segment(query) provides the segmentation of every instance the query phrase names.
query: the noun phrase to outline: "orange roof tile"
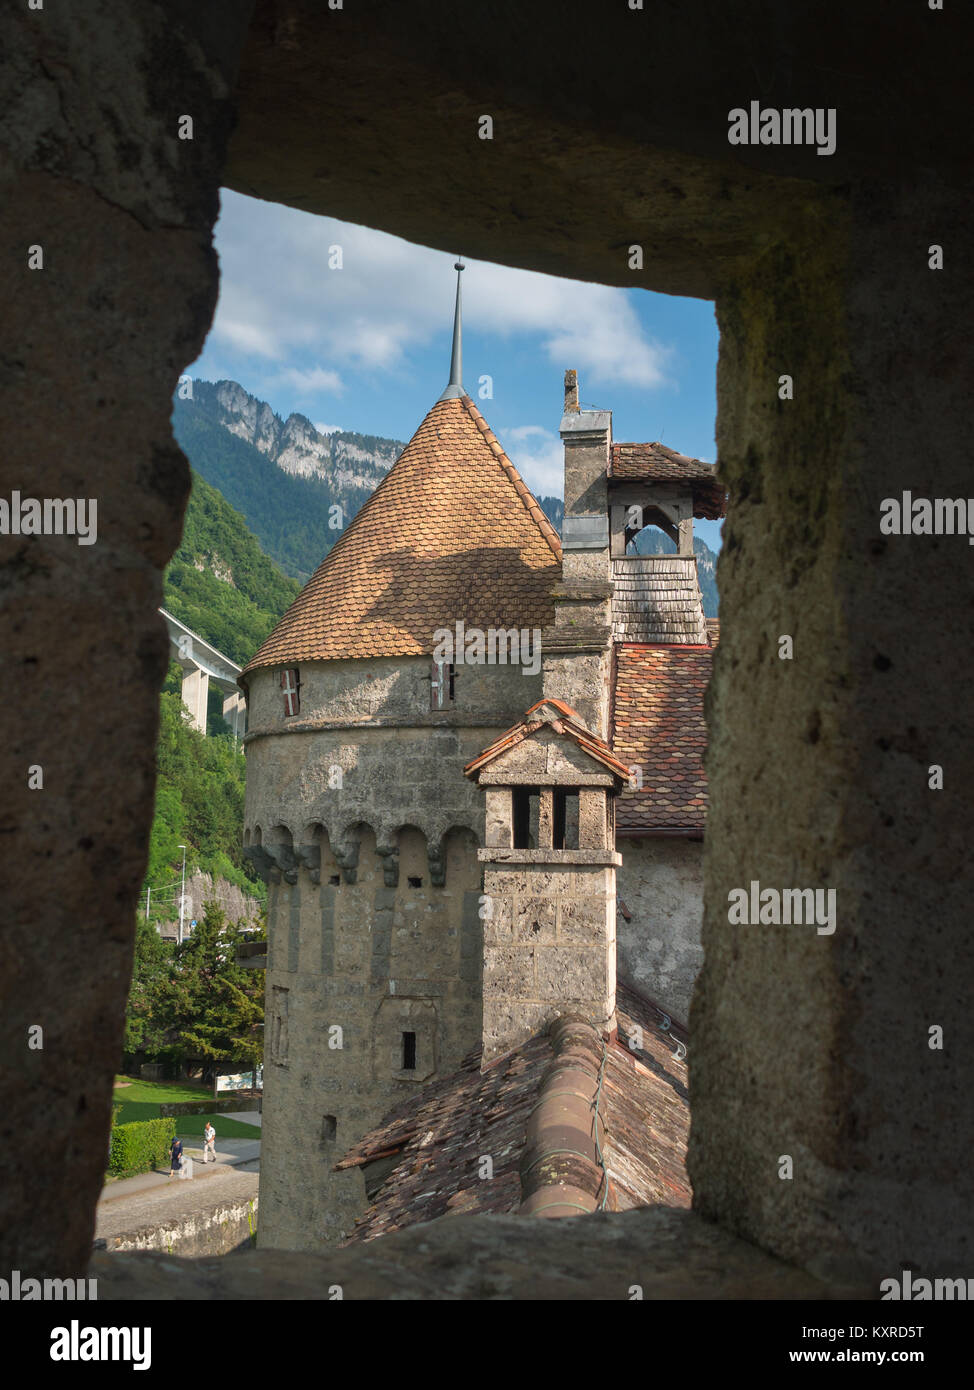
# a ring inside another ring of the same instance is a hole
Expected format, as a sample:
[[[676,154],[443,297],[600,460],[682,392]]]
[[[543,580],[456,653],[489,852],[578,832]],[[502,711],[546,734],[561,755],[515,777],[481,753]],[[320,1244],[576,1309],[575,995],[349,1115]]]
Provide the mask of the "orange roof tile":
[[[577,713],[572,707],[557,699],[548,698],[535,702],[519,722],[497,738],[464,768],[465,776],[473,776],[484,766],[546,725],[560,735],[568,737],[592,757],[625,781],[629,779],[629,767],[620,761],[606,743],[586,727]],[[530,716],[545,705],[553,706],[565,718],[549,721],[540,719],[532,720]]]
[[[723,485],[717,481],[715,466],[681,454],[658,442],[648,443],[612,443],[608,473],[609,481],[685,482],[692,491],[695,517],[717,519],[726,514],[726,495]]]
[[[243,671],[290,662],[430,654],[435,630],[463,620],[469,628],[545,627],[554,621],[549,589],[560,574],[561,547],[558,536],[473,402],[464,396],[435,403],[399,458]]]
[[[707,740],[703,700],[712,670],[712,648],[668,645],[617,644],[613,716],[613,748],[617,757],[642,769],[642,789],[625,788],[617,803],[617,833],[634,829],[703,831],[709,795],[703,763]]]

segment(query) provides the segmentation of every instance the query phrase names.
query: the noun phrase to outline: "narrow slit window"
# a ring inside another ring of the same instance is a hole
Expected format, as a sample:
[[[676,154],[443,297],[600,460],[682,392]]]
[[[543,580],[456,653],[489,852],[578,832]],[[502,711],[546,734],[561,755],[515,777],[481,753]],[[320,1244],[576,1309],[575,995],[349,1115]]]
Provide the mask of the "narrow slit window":
[[[579,843],[579,795],[577,790],[555,789],[554,805],[553,848],[567,850],[580,848]]]
[[[280,684],[283,696],[284,710],[285,717],[290,717],[300,713],[300,681],[298,668],[288,668],[281,671]]]
[[[513,791],[512,803],[514,848],[535,849],[538,845],[540,806],[540,787],[515,787]]]
[[[454,664],[439,660],[433,660],[431,669],[430,682],[430,710],[438,710],[447,708],[453,705],[455,701],[455,688],[456,674]]]
[[[416,1070],[416,1032],[404,1031],[402,1035],[402,1071]]]

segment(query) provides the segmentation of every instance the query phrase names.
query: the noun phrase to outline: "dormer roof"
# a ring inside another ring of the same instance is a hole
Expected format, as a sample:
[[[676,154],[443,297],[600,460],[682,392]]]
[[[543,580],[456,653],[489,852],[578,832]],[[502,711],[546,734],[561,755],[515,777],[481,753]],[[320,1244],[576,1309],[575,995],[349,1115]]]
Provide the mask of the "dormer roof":
[[[611,448],[608,476],[610,482],[682,483],[687,485],[693,496],[694,517],[719,520],[726,512],[726,493],[722,484],[718,482],[713,465],[678,453],[657,441],[652,443],[613,443]]]
[[[556,734],[569,740],[623,781],[628,782],[630,778],[629,768],[615,757],[607,743],[589,730],[577,712],[565,702],[550,697],[538,701],[527,710],[520,721],[495,740],[464,768],[464,775],[477,777],[481,770],[516,746],[542,729],[549,728]]]
[[[560,576],[561,545],[557,534],[472,400],[465,394],[436,401],[401,455],[243,671],[304,661],[431,654],[434,632],[463,619],[468,628],[544,628],[554,621],[549,589]]]

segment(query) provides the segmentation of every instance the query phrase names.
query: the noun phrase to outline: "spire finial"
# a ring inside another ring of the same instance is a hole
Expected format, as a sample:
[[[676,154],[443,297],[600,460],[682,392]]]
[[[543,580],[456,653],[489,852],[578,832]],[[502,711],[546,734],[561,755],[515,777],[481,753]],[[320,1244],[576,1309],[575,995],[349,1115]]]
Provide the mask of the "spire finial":
[[[457,398],[465,394],[462,383],[462,328],[461,305],[461,282],[460,275],[465,267],[459,258],[453,267],[457,272],[457,285],[450,378],[449,383],[438,400],[444,400]]]

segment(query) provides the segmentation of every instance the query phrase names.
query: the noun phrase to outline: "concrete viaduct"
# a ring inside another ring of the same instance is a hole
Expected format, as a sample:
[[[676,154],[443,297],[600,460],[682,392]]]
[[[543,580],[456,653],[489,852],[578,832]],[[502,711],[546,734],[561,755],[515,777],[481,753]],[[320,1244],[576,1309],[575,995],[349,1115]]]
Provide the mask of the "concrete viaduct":
[[[223,716],[236,737],[242,736],[246,728],[246,701],[237,684],[241,668],[164,609],[159,608],[168,630],[171,656],[178,662],[183,672],[181,697],[190,714],[193,727],[206,735],[208,691],[210,680],[224,693]]]

